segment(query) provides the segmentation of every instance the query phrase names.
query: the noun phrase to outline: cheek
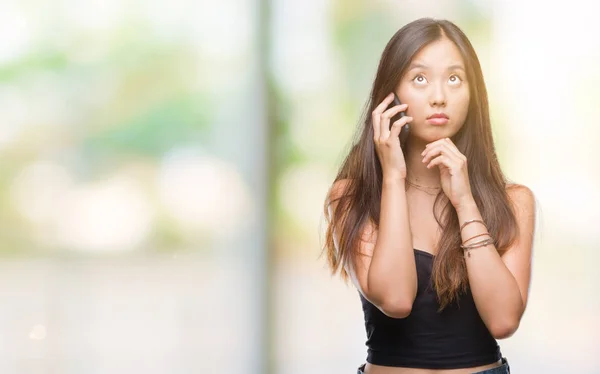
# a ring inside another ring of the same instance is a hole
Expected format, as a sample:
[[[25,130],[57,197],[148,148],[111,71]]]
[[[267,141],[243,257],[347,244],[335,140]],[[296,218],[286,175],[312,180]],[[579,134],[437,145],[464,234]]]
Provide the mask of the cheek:
[[[470,98],[468,90],[467,92],[461,95],[457,96],[457,100],[455,101],[456,105],[456,115],[465,119],[468,112],[470,99]]]
[[[416,119],[420,117],[424,114],[426,107],[427,109],[428,102],[425,95],[412,92],[403,94],[401,98],[402,103],[408,104],[407,115],[414,117]]]

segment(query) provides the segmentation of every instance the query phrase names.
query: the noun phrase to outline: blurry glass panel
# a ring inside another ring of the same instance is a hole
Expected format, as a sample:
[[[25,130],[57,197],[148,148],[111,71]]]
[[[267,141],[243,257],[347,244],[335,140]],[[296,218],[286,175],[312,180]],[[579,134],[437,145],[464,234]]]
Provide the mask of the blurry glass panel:
[[[137,1],[4,1],[0,18],[0,29],[6,37],[0,48],[0,228],[1,275],[0,298],[0,370],[6,372],[112,373],[116,372],[179,373],[244,373],[261,371],[264,301],[266,153],[266,129],[258,44],[258,1],[178,1],[141,3]]]

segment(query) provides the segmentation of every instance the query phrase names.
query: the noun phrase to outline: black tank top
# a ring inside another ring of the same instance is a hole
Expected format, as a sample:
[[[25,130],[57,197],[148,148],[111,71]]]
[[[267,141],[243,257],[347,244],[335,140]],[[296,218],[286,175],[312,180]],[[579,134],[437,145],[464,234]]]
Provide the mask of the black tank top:
[[[367,336],[366,344],[368,348],[367,362],[372,364],[386,366],[437,369],[451,369],[480,366],[493,363],[502,358],[500,348],[480,317],[469,289],[465,294],[461,294],[459,302],[448,306],[438,314],[439,305],[435,292],[432,288],[431,273],[434,256],[430,253],[414,249],[418,281],[418,289],[410,315],[404,319],[389,318],[361,295]]]

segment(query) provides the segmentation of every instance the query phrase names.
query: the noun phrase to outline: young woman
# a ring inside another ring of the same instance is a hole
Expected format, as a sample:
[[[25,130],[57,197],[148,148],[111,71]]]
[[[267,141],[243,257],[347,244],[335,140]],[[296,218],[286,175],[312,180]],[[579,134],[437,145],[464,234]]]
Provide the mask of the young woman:
[[[453,23],[444,20],[420,19],[403,27],[391,38],[382,54],[364,120],[358,138],[342,165],[324,205],[328,223],[325,248],[332,272],[352,281],[358,290],[362,304],[367,335],[367,363],[359,367],[358,374],[424,374],[509,373],[509,366],[496,341],[511,336],[516,330],[527,305],[535,221],[535,197],[527,186],[508,183],[499,166],[492,136],[487,95],[480,64],[473,48],[465,34]],[[406,142],[399,142],[400,131],[407,131]],[[394,122],[390,119],[401,112],[407,114]],[[403,105],[393,105],[395,93]]]

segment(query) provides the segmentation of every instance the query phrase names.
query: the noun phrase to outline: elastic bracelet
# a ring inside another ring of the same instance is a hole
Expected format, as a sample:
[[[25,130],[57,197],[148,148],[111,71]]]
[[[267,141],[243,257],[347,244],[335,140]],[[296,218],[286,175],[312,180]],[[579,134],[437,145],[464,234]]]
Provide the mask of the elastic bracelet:
[[[471,253],[470,253],[472,249],[482,247],[491,244],[493,244],[493,241],[490,240],[488,243],[488,239],[482,242],[476,247],[470,247],[464,248],[464,253],[465,257],[471,257]]]
[[[490,234],[487,232],[477,235],[471,237],[463,241],[462,244],[464,244],[470,240],[475,238],[478,237],[485,235],[489,235],[491,238],[491,234]]]
[[[472,249],[481,247],[494,243],[494,239],[491,237],[468,245],[461,244],[461,248],[466,249]]]
[[[460,232],[462,232],[463,228],[467,225],[471,223],[478,222],[484,225],[484,227],[488,228],[482,220],[474,219],[473,220],[469,220],[462,224],[462,226],[460,228]]]

